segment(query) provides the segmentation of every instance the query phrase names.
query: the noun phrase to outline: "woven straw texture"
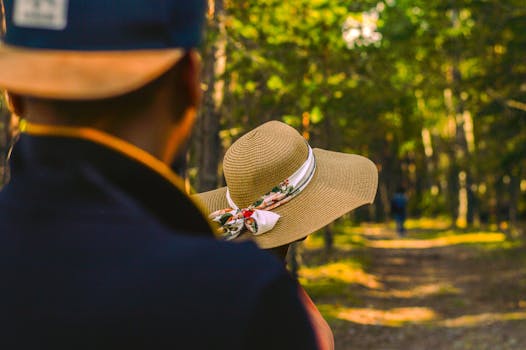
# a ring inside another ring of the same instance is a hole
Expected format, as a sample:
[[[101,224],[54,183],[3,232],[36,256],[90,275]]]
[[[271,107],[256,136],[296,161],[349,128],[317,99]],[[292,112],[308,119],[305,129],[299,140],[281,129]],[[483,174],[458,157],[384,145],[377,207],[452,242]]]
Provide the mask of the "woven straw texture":
[[[269,232],[256,236],[246,232],[237,239],[252,239],[262,248],[267,249],[290,243],[302,238],[330,223],[337,218],[358,207],[373,202],[377,190],[378,173],[375,164],[365,157],[319,149],[313,149],[317,167],[312,180],[302,192],[287,203],[272,210],[281,216],[275,227]],[[240,208],[246,207],[296,171],[307,160],[308,148],[302,136],[293,128],[281,122],[271,121],[260,126],[242,137],[232,145],[225,155],[223,167],[226,181],[233,200]],[[210,212],[229,207],[226,198],[226,187],[196,195]]]

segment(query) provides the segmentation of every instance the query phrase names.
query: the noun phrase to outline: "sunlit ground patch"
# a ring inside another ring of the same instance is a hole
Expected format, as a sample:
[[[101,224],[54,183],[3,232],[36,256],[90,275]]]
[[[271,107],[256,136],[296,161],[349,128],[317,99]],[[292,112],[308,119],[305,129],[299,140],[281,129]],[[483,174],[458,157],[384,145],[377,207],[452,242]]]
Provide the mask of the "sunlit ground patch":
[[[460,294],[461,290],[450,284],[446,283],[437,283],[433,284],[428,284],[417,286],[413,288],[405,290],[394,289],[384,290],[375,290],[368,293],[372,296],[388,299],[393,298],[407,299],[416,298],[423,298],[431,296],[436,296],[451,295]]]
[[[433,309],[426,307],[414,307],[394,308],[385,310],[372,308],[348,308],[337,305],[323,304],[318,307],[323,316],[330,320],[336,320],[352,322],[358,324],[391,327],[401,327],[413,324],[424,324],[428,326],[435,326],[451,328],[463,328],[478,327],[500,322],[521,321],[526,321],[526,311],[496,313],[486,313],[475,315],[466,315],[449,319],[442,319]]]
[[[333,241],[334,239],[333,245],[339,249],[345,250],[349,250],[358,247],[365,246],[366,240],[361,233],[361,229],[356,227],[348,226],[336,226],[333,231],[334,232]],[[316,233],[311,235],[304,241],[304,245],[306,249],[319,249],[323,248],[325,243],[324,240],[323,235],[320,231]]]
[[[355,261],[349,260],[325,264],[321,266],[311,267],[302,267],[299,272],[300,282],[308,288],[310,285],[322,283],[330,283],[339,282],[347,284],[357,284],[372,289],[382,288],[382,285],[375,276],[365,272],[361,264]]]
[[[479,326],[486,325],[497,322],[513,321],[517,321],[526,320],[526,312],[509,312],[505,313],[486,313],[475,315],[466,315],[455,318],[443,320],[438,324],[449,328],[468,327],[474,327]]]
[[[385,310],[370,308],[348,308],[330,305],[320,305],[320,310],[325,317],[342,320],[364,325],[372,325],[394,327],[401,327],[408,324],[417,324],[428,323],[434,320],[439,316],[431,309],[426,307],[412,307],[396,308]]]
[[[368,241],[367,246],[375,248],[392,249],[423,249],[443,247],[464,244],[498,243],[503,243],[506,239],[505,235],[501,233],[485,232],[478,233],[458,234],[447,235],[431,239],[419,239],[387,240]]]
[[[386,233],[386,225],[384,224],[372,223],[366,223],[361,226],[362,230],[362,233],[367,235],[369,237],[385,237]]]
[[[437,218],[428,218],[408,219],[405,224],[405,227],[409,230],[415,229],[424,230],[445,230],[451,227],[451,219],[444,217]]]
[[[414,276],[404,275],[388,274],[390,275],[383,276],[383,280],[387,282],[406,283],[412,283]]]

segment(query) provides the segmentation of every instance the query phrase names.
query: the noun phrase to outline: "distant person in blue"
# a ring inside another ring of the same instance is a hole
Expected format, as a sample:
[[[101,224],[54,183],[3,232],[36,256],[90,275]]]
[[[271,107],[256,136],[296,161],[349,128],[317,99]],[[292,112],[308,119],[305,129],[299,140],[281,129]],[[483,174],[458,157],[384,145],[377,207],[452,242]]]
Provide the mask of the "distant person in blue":
[[[406,218],[407,197],[405,193],[405,188],[401,186],[397,188],[397,189],[391,200],[391,214],[396,224],[396,230],[399,236],[406,236],[406,230],[404,225]]]
[[[305,309],[298,295],[298,287],[277,259],[248,242],[234,244],[216,240],[208,223],[196,203],[184,193],[181,181],[169,167],[190,136],[200,99],[200,61],[195,49],[199,44],[206,5],[205,0],[133,0],[119,1],[97,0],[3,0],[0,7],[5,18],[0,49],[0,87],[6,89],[11,110],[22,118],[20,139],[14,148],[11,161],[12,179],[0,192],[0,349],[198,349],[317,349],[316,340]]]

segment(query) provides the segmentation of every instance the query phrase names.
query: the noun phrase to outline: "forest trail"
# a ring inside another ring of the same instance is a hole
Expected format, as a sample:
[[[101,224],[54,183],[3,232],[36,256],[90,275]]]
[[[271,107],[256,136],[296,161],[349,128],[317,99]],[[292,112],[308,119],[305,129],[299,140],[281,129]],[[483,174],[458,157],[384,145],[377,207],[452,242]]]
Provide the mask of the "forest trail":
[[[388,228],[376,226],[365,226],[361,235],[364,239],[363,248],[346,251],[336,251],[337,259],[346,259],[345,255],[356,254],[365,262],[363,270],[354,272],[362,278],[356,278],[334,293],[313,289],[315,301],[329,321],[334,332],[337,350],[356,349],[403,349],[414,350],[427,349],[526,350],[526,250],[522,244],[513,244],[505,240],[505,235],[497,232],[447,234],[415,229],[410,231],[408,236],[400,239]]]

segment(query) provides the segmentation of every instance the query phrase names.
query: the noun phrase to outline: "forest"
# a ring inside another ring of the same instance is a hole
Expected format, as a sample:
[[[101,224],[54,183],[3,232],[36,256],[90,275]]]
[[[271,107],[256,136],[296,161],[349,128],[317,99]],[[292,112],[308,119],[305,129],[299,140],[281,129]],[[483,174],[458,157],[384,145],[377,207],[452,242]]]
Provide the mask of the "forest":
[[[526,61],[523,56],[526,45],[526,4],[521,0],[375,1],[300,0],[285,2],[276,0],[248,1],[215,0],[209,2],[208,27],[202,52],[204,57],[203,85],[205,101],[189,153],[185,174],[189,184],[199,192],[222,186],[221,161],[225,149],[242,134],[263,122],[274,119],[284,121],[301,131],[313,147],[360,154],[369,157],[377,164],[380,176],[378,192],[374,205],[357,212],[358,219],[381,221],[388,219],[389,199],[399,185],[408,190],[410,215],[418,217],[444,215],[452,219],[452,225],[462,228],[489,224],[502,225],[512,233],[526,213]]]
[[[526,62],[523,55],[526,44],[526,4],[521,0],[438,0],[424,1],[388,0],[383,1],[301,0],[286,2],[275,0],[247,1],[209,0],[206,37],[201,49],[204,63],[202,83],[204,102],[184,164],[173,166],[186,179],[189,191],[203,192],[223,185],[221,162],[225,151],[233,141],[251,129],[269,120],[281,120],[298,129],[313,147],[364,155],[376,162],[379,172],[379,187],[374,205],[355,212],[356,219],[380,222],[389,219],[389,200],[397,187],[404,186],[409,197],[409,214],[416,217],[444,215],[450,218],[453,226],[461,228],[488,225],[502,226],[510,233],[515,233],[526,213]],[[7,155],[11,131],[8,115],[2,112],[0,127],[0,141],[2,154]],[[5,183],[8,177],[2,156],[2,178]]]

